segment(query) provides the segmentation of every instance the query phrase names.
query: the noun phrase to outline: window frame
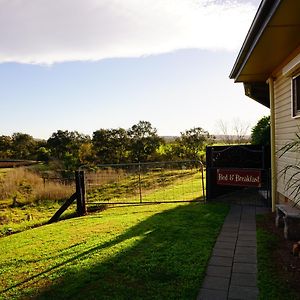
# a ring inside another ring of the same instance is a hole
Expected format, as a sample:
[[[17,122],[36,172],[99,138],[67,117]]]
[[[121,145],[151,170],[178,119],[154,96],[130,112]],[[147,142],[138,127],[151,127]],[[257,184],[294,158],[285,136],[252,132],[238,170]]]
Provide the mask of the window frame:
[[[298,73],[292,77],[291,84],[291,91],[292,109],[292,117],[295,118],[300,118],[300,73]]]

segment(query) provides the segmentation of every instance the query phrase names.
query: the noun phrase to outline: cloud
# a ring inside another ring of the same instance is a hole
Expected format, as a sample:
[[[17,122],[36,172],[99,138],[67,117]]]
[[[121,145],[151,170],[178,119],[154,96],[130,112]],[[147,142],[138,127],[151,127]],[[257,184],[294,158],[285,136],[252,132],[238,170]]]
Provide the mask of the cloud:
[[[187,48],[194,48],[214,50],[235,50],[239,48],[254,16],[256,8],[250,1],[234,0],[109,0],[0,0],[0,62],[13,62],[43,64],[51,64],[57,62],[84,60],[99,60],[107,58],[124,57],[134,57],[164,53]]]

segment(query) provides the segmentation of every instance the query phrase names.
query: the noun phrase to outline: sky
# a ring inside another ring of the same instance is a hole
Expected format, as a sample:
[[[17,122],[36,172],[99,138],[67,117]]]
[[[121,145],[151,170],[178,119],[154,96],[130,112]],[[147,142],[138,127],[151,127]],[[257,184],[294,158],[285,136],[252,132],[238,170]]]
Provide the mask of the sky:
[[[129,128],[140,120],[150,121],[160,135],[179,135],[182,131],[195,127],[201,127],[213,134],[220,134],[220,121],[227,124],[229,131],[237,122],[250,129],[263,116],[269,114],[269,110],[244,95],[243,86],[229,79],[229,74],[259,5],[260,0],[83,0],[0,0],[0,102],[1,106],[0,135],[10,135],[16,132],[28,133],[34,137],[47,139],[56,130],[75,130],[88,135],[101,128]]]

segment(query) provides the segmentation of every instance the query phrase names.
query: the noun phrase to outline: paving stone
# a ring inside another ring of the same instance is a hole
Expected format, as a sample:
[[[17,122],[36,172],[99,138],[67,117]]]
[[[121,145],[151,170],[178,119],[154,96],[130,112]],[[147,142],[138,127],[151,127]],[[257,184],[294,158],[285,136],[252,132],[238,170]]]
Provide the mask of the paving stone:
[[[212,256],[209,262],[209,266],[226,266],[231,267],[232,265],[232,261],[233,261],[232,257],[213,256]]]
[[[224,242],[220,241],[219,243],[218,240],[215,244],[214,249],[230,249],[234,250],[235,246],[235,243],[229,242]]]
[[[219,235],[218,239],[217,237],[217,242],[224,242],[236,244],[237,238],[231,237],[225,237],[221,235]]]
[[[257,275],[253,273],[237,273],[233,272],[231,278],[231,285],[234,286],[254,287],[258,286],[257,285]]]
[[[218,237],[208,266],[202,288],[197,299],[202,299],[207,300],[211,299],[215,300],[230,299],[258,299],[257,276],[257,272],[256,223],[255,218],[257,210],[254,206],[248,206],[232,205],[229,213],[226,218]]]
[[[256,243],[256,234],[255,236],[251,235],[253,236],[249,235],[243,235],[239,234],[238,236],[238,240],[241,241],[255,241]]]
[[[233,267],[233,272],[238,273],[249,273],[256,274],[257,272],[257,264],[243,263],[234,262]]]
[[[238,235],[238,233],[233,231],[232,232],[230,231],[221,231],[219,235],[219,236],[226,237],[231,237],[236,239]]]
[[[197,300],[227,300],[227,291],[215,290],[206,289],[202,288],[197,298]]]
[[[238,229],[239,225],[239,222],[233,221],[224,221],[223,229],[224,228],[231,228]]]
[[[249,263],[256,264],[257,262],[257,258],[256,254],[251,254],[245,255],[247,254],[235,254],[234,257],[234,262]]]
[[[223,233],[233,233],[238,234],[238,228],[225,228],[227,227],[223,228],[223,226],[220,232],[220,234]]]
[[[239,227],[239,230],[246,231],[256,231],[256,227],[255,224],[247,223],[241,223]]]
[[[229,257],[233,258],[234,252],[234,248],[228,249],[217,248],[215,247],[213,251],[213,255],[218,256]]]
[[[235,250],[235,255],[243,254],[246,255],[256,255],[257,251],[256,247],[249,247],[241,246],[237,246]]]
[[[202,288],[216,290],[221,290],[228,291],[229,285],[229,278],[220,277],[210,276],[206,276],[203,283]]]
[[[254,300],[258,299],[259,293],[258,289],[255,287],[247,287],[235,286],[231,286],[229,290],[229,293],[228,298],[231,299],[237,299],[250,300]]]
[[[247,220],[241,220],[240,222],[240,226],[244,227],[245,226],[256,226],[256,221],[252,220],[251,221]]]
[[[221,277],[230,278],[231,274],[231,267],[223,266],[208,266],[206,272],[207,275],[210,276],[214,276]]]
[[[239,230],[238,234],[242,236],[255,236],[256,238],[256,230]]]
[[[238,239],[236,245],[238,247],[256,247],[256,240],[242,240]]]

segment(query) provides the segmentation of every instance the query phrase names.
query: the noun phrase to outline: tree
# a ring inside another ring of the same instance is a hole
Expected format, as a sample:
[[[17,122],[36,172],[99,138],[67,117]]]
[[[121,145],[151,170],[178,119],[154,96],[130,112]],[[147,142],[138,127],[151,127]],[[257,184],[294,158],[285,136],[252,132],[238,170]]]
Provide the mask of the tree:
[[[217,122],[217,126],[223,138],[222,140],[227,144],[238,144],[247,143],[248,139],[247,135],[249,128],[249,124],[244,122],[237,118],[235,119],[234,119],[229,123],[223,120],[218,120]]]
[[[114,163],[120,163],[125,162],[127,158],[128,146],[129,138],[126,130],[122,128],[116,129],[101,129],[94,132],[92,140],[93,145],[93,149],[95,153],[98,163],[107,163],[105,164]]]
[[[223,120],[218,120],[217,122],[217,126],[220,131],[220,132],[222,136],[222,141],[226,143],[227,144],[232,144],[234,142],[233,139],[233,135],[231,134],[229,134],[229,129],[228,122],[227,122]]]
[[[82,144],[81,145],[78,152],[78,158],[81,165],[86,165],[93,164],[95,157],[93,149],[93,144],[90,142],[86,142]]]
[[[59,130],[57,132],[53,133],[51,137],[47,141],[47,146],[51,151],[51,155],[56,158],[63,161],[66,169],[71,170],[75,169],[80,165],[79,156],[79,150],[82,144],[86,143],[90,141],[90,137],[86,135],[78,133],[77,131],[70,131],[72,132]]]
[[[240,144],[247,142],[249,142],[247,138],[246,138],[248,130],[250,125],[244,122],[239,119],[234,119],[233,122],[233,133],[235,136],[235,143]]]
[[[251,139],[251,143],[254,144],[270,145],[270,116],[264,116],[264,117],[260,119],[256,125],[252,128]]]
[[[211,143],[214,138],[206,131],[200,127],[197,127],[181,132],[181,137],[176,140],[178,144],[181,147],[184,158],[190,159],[197,160],[201,159],[201,151],[203,151],[205,146],[209,143]]]
[[[156,128],[153,128],[150,122],[146,121],[139,121],[138,124],[133,125],[128,131],[128,133],[130,140],[130,156],[132,161],[149,161],[159,147],[163,143],[163,139],[158,136]]]
[[[10,158],[12,155],[12,140],[10,136],[7,136],[3,135],[1,136],[0,137],[0,158],[5,159]]]
[[[34,156],[35,149],[36,145],[36,141],[33,138],[33,137],[27,134],[21,133],[13,133],[12,138],[11,147],[13,155],[14,158],[23,159],[32,159]]]

